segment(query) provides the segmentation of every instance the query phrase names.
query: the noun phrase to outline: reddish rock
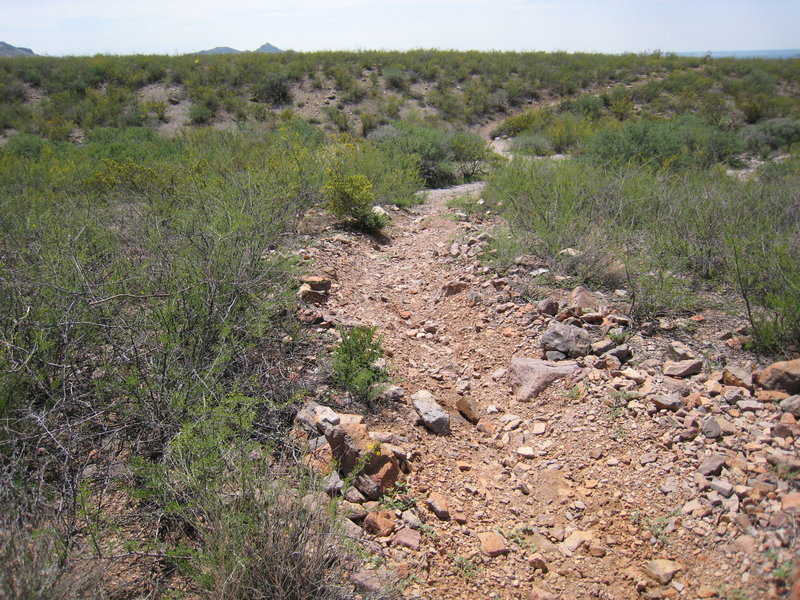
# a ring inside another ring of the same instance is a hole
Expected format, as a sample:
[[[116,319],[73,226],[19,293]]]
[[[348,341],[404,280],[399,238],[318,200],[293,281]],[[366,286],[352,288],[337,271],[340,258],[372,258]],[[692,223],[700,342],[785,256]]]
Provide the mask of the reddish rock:
[[[392,452],[381,453],[379,444],[369,436],[366,426],[356,423],[341,423],[325,430],[325,436],[331,448],[334,459],[338,462],[341,473],[345,476],[349,475],[356,466],[362,466],[360,473],[356,478],[355,483],[356,488],[370,498],[374,500],[378,499],[403,476],[397,459]]]
[[[326,297],[325,293],[314,290],[310,285],[304,283],[298,290],[297,295],[298,299],[305,303],[314,304],[320,304],[325,301]]]
[[[800,512],[800,492],[792,492],[784,495],[781,499],[781,509],[785,511]]]
[[[752,391],[753,387],[753,381],[752,374],[749,370],[739,367],[729,366],[724,369],[723,374],[723,383],[728,386],[735,386],[745,388]]]
[[[793,360],[774,363],[762,371],[758,379],[759,385],[769,390],[780,390],[790,394],[795,394],[800,393],[800,359]]]
[[[505,539],[497,532],[490,531],[478,534],[481,552],[490,557],[494,557],[506,554],[509,552]]]
[[[476,424],[480,418],[480,408],[477,402],[473,399],[462,395],[457,401],[456,406],[457,410],[469,421]]]
[[[675,377],[682,378],[691,376],[702,372],[703,362],[704,361],[689,359],[675,362],[669,361],[664,363],[663,374],[670,377]]]
[[[363,528],[368,532],[379,537],[383,537],[387,536],[393,532],[395,528],[394,514],[390,511],[369,512],[364,520]]]
[[[327,292],[331,289],[332,281],[328,278],[317,276],[308,276],[301,279],[302,283],[308,285],[313,291],[320,292]]]
[[[419,532],[409,528],[404,528],[396,533],[392,541],[392,545],[408,548],[413,551],[418,551],[421,543],[421,535]]]
[[[432,492],[429,496],[426,502],[427,505],[434,514],[441,520],[450,520],[449,504],[446,498],[440,492]]]

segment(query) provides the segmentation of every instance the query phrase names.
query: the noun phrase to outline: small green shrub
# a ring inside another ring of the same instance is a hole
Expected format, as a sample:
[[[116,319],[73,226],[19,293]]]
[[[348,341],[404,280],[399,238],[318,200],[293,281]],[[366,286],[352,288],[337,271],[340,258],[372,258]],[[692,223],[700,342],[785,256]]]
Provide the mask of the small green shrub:
[[[210,123],[214,117],[214,110],[205,104],[194,104],[190,107],[188,115],[191,123],[197,125]]]
[[[742,139],[749,152],[764,157],[768,156],[772,152],[800,142],[800,119],[781,118],[767,120],[745,128],[741,132]]]
[[[51,147],[50,143],[46,140],[36,135],[24,134],[18,134],[10,137],[3,149],[10,154],[31,159],[35,159],[40,157],[45,148]]]
[[[346,175],[330,170],[328,177],[328,181],[322,189],[323,194],[327,201],[329,210],[338,218],[352,218],[358,228],[369,233],[379,232],[389,221],[386,217],[372,211],[375,200],[372,183],[366,176],[359,174]]]
[[[345,133],[349,131],[350,127],[348,115],[345,111],[333,106],[328,106],[323,108],[323,111],[330,120],[335,126],[339,132]]]
[[[260,102],[270,103],[274,105],[282,105],[291,102],[291,87],[292,81],[286,74],[280,73],[269,73],[264,76],[262,80],[254,85],[252,89],[253,96]]]
[[[607,129],[602,131],[588,141],[588,155],[598,162],[622,164],[633,163],[677,170],[699,167],[706,168],[717,162],[732,161],[744,147],[735,133],[721,130],[708,125],[696,117],[677,117],[670,120],[657,121],[647,120],[625,122],[619,130]]]
[[[450,153],[460,175],[465,181],[470,181],[477,177],[485,174],[492,158],[493,154],[485,140],[476,134],[468,132],[457,132],[449,139]]]
[[[384,356],[380,340],[375,336],[376,330],[370,327],[355,327],[348,330],[341,330],[341,340],[334,350],[332,366],[332,379],[334,383],[349,391],[358,398],[371,403],[380,391],[378,385],[388,378],[384,369],[376,366],[376,362]]]
[[[536,156],[545,156],[553,154],[553,147],[548,137],[543,134],[535,133],[523,134],[512,139],[511,146],[511,151]]]

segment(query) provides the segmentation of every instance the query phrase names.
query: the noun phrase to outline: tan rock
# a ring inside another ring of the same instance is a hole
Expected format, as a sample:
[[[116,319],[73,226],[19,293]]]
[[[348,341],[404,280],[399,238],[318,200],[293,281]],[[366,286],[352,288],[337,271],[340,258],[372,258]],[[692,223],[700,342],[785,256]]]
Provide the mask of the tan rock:
[[[326,300],[326,294],[312,289],[310,285],[306,284],[302,284],[298,290],[297,297],[300,301],[310,304],[320,304]]]
[[[709,598],[713,598],[718,596],[720,592],[714,588],[707,586],[703,586],[699,588],[697,593],[697,597],[704,600]]]
[[[409,528],[404,528],[396,533],[392,541],[392,545],[408,548],[413,551],[418,551],[421,543],[421,535],[419,532]]]
[[[677,562],[665,559],[658,559],[647,562],[644,569],[647,575],[662,585],[666,585],[671,581],[675,574],[684,569],[684,566]]]
[[[587,289],[581,286],[578,286],[572,290],[569,297],[568,304],[571,307],[578,307],[585,310],[593,310],[598,308],[599,304],[597,297]]]
[[[456,403],[457,410],[469,421],[476,424],[480,419],[480,407],[474,399],[466,396],[460,396]]]
[[[579,530],[571,533],[564,541],[559,544],[559,550],[566,556],[570,556],[584,544],[594,539],[594,535],[588,531],[579,531]]]
[[[510,551],[509,550],[505,540],[502,535],[493,531],[478,533],[481,552],[490,557],[494,557],[506,554]]]
[[[450,509],[448,501],[441,493],[433,491],[429,496],[426,503],[430,510],[441,520],[450,520]]]
[[[771,390],[780,390],[790,394],[795,394],[800,393],[800,359],[793,360],[774,363],[762,371],[758,379],[758,383],[764,388]]]
[[[313,290],[319,292],[328,292],[331,288],[332,283],[330,279],[325,277],[315,276],[308,276],[301,279],[302,283],[307,285]]]
[[[781,509],[785,511],[795,511],[800,512],[800,492],[792,492],[784,495],[781,499]]]

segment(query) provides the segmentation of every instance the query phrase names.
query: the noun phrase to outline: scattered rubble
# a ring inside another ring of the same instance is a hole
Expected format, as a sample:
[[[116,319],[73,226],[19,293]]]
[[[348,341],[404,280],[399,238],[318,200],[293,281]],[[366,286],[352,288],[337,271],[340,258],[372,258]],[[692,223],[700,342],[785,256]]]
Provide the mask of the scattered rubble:
[[[523,261],[500,274],[477,261],[485,247],[482,229],[492,220],[446,219],[444,198],[481,189],[473,183],[463,190],[430,192],[430,203],[395,218],[385,251],[378,254],[367,240],[339,233],[321,241],[316,260],[338,273],[328,290],[310,290],[324,294],[324,316],[311,302],[320,335],[334,335],[320,323],[343,322],[379,325],[396,385],[382,392],[379,411],[357,422],[333,401],[330,408],[307,402],[296,415],[296,436],[309,448],[309,463],[324,476],[327,494],[341,497],[339,508],[366,540],[366,547],[384,566],[353,575],[359,590],[376,589],[397,575],[408,575],[407,598],[593,598],[631,600],[645,598],[790,598],[795,580],[786,576],[798,553],[797,527],[800,516],[800,359],[759,365],[759,358],[729,341],[743,337],[742,324],[709,309],[697,318],[663,318],[634,328],[625,313],[624,295],[551,287],[547,297],[530,300],[520,292],[540,265]],[[479,570],[480,578],[467,577],[464,564]]]

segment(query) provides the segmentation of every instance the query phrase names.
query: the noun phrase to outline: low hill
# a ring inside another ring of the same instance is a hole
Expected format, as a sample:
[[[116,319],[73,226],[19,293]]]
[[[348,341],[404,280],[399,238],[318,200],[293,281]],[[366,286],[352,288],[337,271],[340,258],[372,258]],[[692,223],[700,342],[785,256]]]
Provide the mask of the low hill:
[[[5,42],[0,42],[0,57],[20,57],[37,56],[32,50],[28,48],[18,47],[13,46]]]
[[[256,49],[255,52],[268,53],[279,53],[284,51],[269,43],[265,43],[265,44]]]
[[[197,54],[207,55],[228,54],[240,54],[243,52],[234,48],[226,47],[216,47],[211,49],[197,52]]]

